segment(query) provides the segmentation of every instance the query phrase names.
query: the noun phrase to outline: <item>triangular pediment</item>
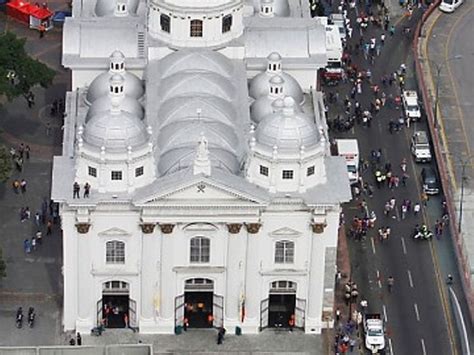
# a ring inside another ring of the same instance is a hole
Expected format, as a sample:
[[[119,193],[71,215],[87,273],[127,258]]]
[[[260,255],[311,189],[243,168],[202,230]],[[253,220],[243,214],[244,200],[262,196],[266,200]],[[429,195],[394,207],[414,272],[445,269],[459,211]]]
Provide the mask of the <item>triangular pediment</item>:
[[[298,237],[302,235],[302,233],[291,228],[287,227],[282,227],[284,228],[277,229],[270,233],[271,236],[276,237]]]
[[[127,231],[116,227],[112,227],[112,228],[106,230],[98,233],[99,236],[110,237],[126,236],[130,236],[131,234]]]
[[[225,186],[224,186],[209,179],[202,179],[186,185],[178,187],[173,190],[167,191],[161,194],[157,194],[154,196],[147,199],[147,203],[160,202],[184,202],[192,204],[209,203],[219,203],[220,200],[223,203],[233,203],[258,204],[263,203],[250,194]]]

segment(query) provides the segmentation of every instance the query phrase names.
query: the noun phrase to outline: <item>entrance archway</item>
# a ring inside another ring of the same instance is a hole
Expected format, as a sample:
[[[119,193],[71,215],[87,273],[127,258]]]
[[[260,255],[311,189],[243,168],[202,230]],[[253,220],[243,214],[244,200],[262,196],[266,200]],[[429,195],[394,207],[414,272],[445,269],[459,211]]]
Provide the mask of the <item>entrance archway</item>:
[[[129,296],[130,292],[130,288],[128,283],[123,281],[114,280],[112,281],[104,282],[102,286],[102,299],[98,301],[97,306],[98,324],[102,324],[108,328],[117,328],[136,327],[136,305],[135,301],[131,300]]]
[[[219,327],[222,325],[223,309],[223,297],[214,293],[214,284],[213,280],[202,278],[193,278],[185,281],[184,290],[184,294],[176,297],[175,304],[175,324],[181,326],[187,321],[187,325],[191,328],[204,328]]]
[[[295,282],[284,280],[271,282],[269,289],[269,297],[261,302],[261,329],[268,328],[266,327],[275,328],[304,327],[304,322],[305,300],[298,299],[296,296],[297,285]]]

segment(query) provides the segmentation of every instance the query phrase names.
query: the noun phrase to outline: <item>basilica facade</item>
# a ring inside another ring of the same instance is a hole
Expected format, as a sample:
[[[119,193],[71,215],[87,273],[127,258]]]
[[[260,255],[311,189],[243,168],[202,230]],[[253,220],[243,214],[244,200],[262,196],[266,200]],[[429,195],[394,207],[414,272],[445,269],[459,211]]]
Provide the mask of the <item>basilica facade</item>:
[[[311,18],[309,9],[298,0],[73,0],[73,16],[65,22],[62,64],[72,71],[72,89],[67,93],[62,155],[54,158],[52,199],[59,204],[63,235],[64,329],[86,332],[101,323],[110,328],[131,327],[143,333],[173,333],[184,325],[191,328],[226,327],[229,331],[238,327],[246,334],[253,334],[269,327],[296,327],[311,334],[331,325],[340,204],[352,198],[344,159],[330,156],[323,95],[318,89],[318,71],[326,66],[329,56],[341,55],[340,42],[324,18]],[[85,184],[92,186],[87,197],[83,195]],[[80,186],[79,196],[73,194],[73,185]]]

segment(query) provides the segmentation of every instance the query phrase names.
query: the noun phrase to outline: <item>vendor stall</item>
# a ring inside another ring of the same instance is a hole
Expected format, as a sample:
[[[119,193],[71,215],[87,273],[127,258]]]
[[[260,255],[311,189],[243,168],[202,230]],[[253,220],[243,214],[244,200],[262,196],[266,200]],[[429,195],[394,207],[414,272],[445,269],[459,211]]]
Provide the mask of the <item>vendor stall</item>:
[[[40,6],[38,3],[32,4],[28,2],[20,0],[13,0],[7,3],[7,15],[18,20],[19,21],[27,24],[30,28],[47,31],[53,27],[52,17],[54,13],[48,9],[46,5]]]

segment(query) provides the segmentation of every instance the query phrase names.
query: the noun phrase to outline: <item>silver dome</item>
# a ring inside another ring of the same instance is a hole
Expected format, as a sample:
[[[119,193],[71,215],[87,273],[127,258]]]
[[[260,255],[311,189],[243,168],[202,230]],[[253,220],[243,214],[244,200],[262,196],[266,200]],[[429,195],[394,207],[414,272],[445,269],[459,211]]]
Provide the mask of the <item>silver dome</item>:
[[[93,80],[89,87],[87,92],[86,99],[87,103],[92,104],[96,100],[102,97],[107,95],[109,91],[109,82],[111,77],[118,74],[108,71],[101,74]],[[144,89],[142,81],[138,77],[131,73],[125,71],[119,74],[122,75],[124,79],[124,92],[126,96],[129,96],[135,99],[138,99],[142,97],[144,93]]]
[[[115,0],[97,0],[95,7],[95,14],[100,17],[105,16],[113,16],[115,13],[116,7],[119,1]],[[140,0],[127,0],[122,2],[127,4],[127,10],[129,14],[136,14],[139,4]]]
[[[250,107],[250,113],[252,121],[258,125],[267,115],[272,114],[280,110],[283,107],[278,107],[280,102],[283,102],[282,98],[277,98],[267,95],[268,96],[263,96],[254,101]],[[295,104],[295,112],[302,112],[301,106]]]
[[[270,82],[275,75],[275,73],[267,72],[267,71],[259,74],[251,80],[249,88],[249,95],[255,99],[257,99],[262,96],[267,96],[270,92]],[[302,104],[304,101],[304,97],[303,92],[298,82],[290,75],[284,72],[279,72],[278,75],[284,80],[283,87],[283,93],[285,96],[289,96],[293,97],[298,104]]]
[[[97,100],[96,99],[87,112],[86,122],[89,122],[93,117],[105,112],[109,111],[112,107],[112,101],[109,95],[103,96]],[[145,114],[142,106],[137,100],[132,98],[128,96],[125,96],[120,103],[120,110],[127,112],[133,116],[143,119]]]
[[[270,148],[276,147],[280,150],[289,151],[298,151],[303,146],[309,148],[317,144],[319,135],[318,131],[314,123],[303,113],[295,111],[295,101],[290,97],[284,98],[284,106],[282,110],[273,114],[269,115],[258,125],[255,136],[257,142]]]
[[[162,77],[166,77],[181,72],[190,72],[188,71],[198,72],[203,71],[216,73],[227,78],[231,76],[233,72],[233,66],[230,59],[217,52],[209,50],[188,50],[184,49],[175,52],[167,56],[160,61],[160,66],[162,73]]]
[[[116,113],[108,111],[93,117],[90,120],[85,126],[83,134],[84,142],[98,148],[105,147],[106,150],[115,151],[121,151],[126,150],[129,146],[133,148],[141,146],[148,142],[148,134],[145,125],[136,117],[127,112],[121,111]]]
[[[220,122],[231,126],[235,124],[237,114],[231,103],[218,97],[212,96],[203,96],[199,93],[191,97],[188,96],[169,99],[162,103],[158,112],[158,116],[160,120],[160,128],[181,121],[187,121],[191,124],[199,119],[205,122],[210,121]]]
[[[232,101],[235,96],[235,88],[229,80],[221,75],[211,72],[198,72],[194,73],[184,72],[180,72],[172,75],[163,80],[161,86],[163,87],[162,100],[166,100],[171,97],[182,96],[192,94],[198,92],[204,94],[221,98],[225,100]]]

